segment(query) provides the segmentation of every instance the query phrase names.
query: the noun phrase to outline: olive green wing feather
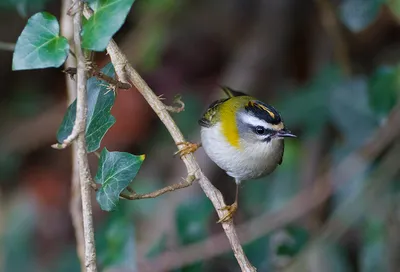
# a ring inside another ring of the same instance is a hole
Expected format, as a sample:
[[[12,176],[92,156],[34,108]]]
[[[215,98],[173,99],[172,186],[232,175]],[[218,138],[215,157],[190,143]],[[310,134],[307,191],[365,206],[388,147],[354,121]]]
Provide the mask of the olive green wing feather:
[[[217,117],[218,107],[223,103],[229,99],[230,98],[224,98],[226,99],[222,99],[215,101],[211,104],[198,122],[200,126],[206,127],[210,127],[214,125],[217,121]]]
[[[230,99],[230,98],[238,96],[248,96],[242,92],[236,91],[226,86],[220,86],[222,85],[219,86],[229,98],[221,99],[220,99],[212,103],[208,108],[199,121],[200,126],[206,127],[210,127],[214,125],[218,120],[218,116],[217,115],[218,111],[218,107],[223,103]]]
[[[248,95],[244,93],[239,91],[234,90],[229,87],[221,85],[220,86],[220,87],[230,99],[232,97],[242,96],[246,96]]]

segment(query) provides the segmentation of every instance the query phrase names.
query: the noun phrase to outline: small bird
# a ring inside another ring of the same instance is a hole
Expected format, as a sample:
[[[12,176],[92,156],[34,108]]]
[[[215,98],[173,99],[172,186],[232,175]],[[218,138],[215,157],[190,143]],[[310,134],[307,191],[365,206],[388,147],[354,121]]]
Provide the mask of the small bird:
[[[258,178],[269,174],[275,170],[277,166],[281,164],[284,151],[284,137],[297,137],[286,129],[280,115],[275,108],[241,92],[233,90],[229,87],[221,86],[222,90],[227,94],[228,98],[218,100],[212,103],[199,121],[201,128],[201,144],[199,145],[187,143],[185,148],[181,149],[181,155],[193,152],[201,145],[212,161],[213,161],[230,176],[234,178],[236,183],[236,194],[234,203],[221,209],[227,211],[226,215],[217,222],[227,222],[231,220],[238,207],[238,196],[239,186],[242,181]]]

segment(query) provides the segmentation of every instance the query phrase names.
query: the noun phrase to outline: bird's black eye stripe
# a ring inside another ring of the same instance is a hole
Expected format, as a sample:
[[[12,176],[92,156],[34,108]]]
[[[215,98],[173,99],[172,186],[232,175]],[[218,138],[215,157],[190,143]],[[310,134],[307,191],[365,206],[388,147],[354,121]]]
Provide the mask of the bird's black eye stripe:
[[[269,129],[262,126],[255,126],[254,128],[254,132],[259,135],[265,135],[272,134],[275,132],[271,129]]]

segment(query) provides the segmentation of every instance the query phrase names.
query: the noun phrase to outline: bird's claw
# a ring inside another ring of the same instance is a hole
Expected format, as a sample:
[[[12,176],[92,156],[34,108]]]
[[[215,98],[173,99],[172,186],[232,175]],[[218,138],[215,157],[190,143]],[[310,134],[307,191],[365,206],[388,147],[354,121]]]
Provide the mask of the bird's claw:
[[[178,155],[179,153],[180,157],[181,157],[191,153],[194,153],[201,145],[202,144],[187,142],[180,142],[176,144],[179,145],[177,146],[183,145],[183,148],[182,148],[173,154],[176,155]]]
[[[216,222],[219,223],[225,223],[231,221],[238,208],[237,202],[235,202],[231,205],[227,205],[220,209],[220,210],[227,211],[227,213],[221,218]]]

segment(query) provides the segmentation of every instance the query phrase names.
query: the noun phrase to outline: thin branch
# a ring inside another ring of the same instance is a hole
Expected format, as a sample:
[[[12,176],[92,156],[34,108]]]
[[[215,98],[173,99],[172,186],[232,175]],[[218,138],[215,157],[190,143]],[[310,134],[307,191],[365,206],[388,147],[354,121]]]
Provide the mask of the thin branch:
[[[119,195],[120,198],[128,200],[135,200],[142,199],[155,198],[164,194],[168,192],[171,192],[176,190],[185,188],[191,186],[196,179],[197,178],[193,175],[189,175],[183,182],[173,184],[162,188],[157,190],[150,193],[140,194],[136,193],[132,188],[128,187],[125,189],[131,194],[127,194],[123,192],[122,191]],[[98,191],[101,187],[101,185],[96,183],[92,182],[91,187],[94,191]]]
[[[78,132],[77,139],[77,156],[79,168],[79,174],[81,185],[83,223],[85,246],[85,263],[86,271],[91,272],[97,272],[96,261],[96,257],[93,222],[91,198],[91,185],[93,182],[89,168],[88,159],[86,148],[85,130],[87,114],[87,101],[86,84],[87,80],[86,65],[86,60],[81,47],[81,31],[82,21],[83,3],[79,0],[75,0],[74,4],[76,8],[73,21],[74,25],[74,35],[75,51],[77,59],[77,108],[74,130]]]
[[[192,185],[196,178],[194,175],[191,175],[186,178],[183,182],[170,185],[163,188],[150,193],[144,194],[138,194],[134,191],[131,188],[127,189],[132,194],[127,194],[121,193],[120,196],[125,199],[132,200],[140,199],[155,198],[168,192],[171,192],[180,189],[185,188]]]
[[[119,79],[123,82],[128,82],[129,79],[146,100],[163,123],[176,143],[186,142],[182,134],[171,117],[164,105],[154,93],[147,84],[129,63],[126,57],[121,51],[115,42],[112,39],[107,47],[107,51],[113,64]],[[188,171],[188,176],[194,175],[199,181],[201,187],[206,195],[212,202],[220,218],[224,216],[225,212],[220,209],[225,206],[223,197],[219,190],[215,188],[202,172],[197,162],[192,154],[186,154],[182,159]],[[242,248],[232,221],[231,222],[223,223],[222,226],[229,241],[234,254],[240,266],[242,271],[250,272],[257,271],[248,260]],[[89,18],[92,14],[89,8],[85,7],[85,16]]]
[[[9,51],[14,51],[15,49],[15,44],[13,43],[1,42],[0,40],[0,50]]]
[[[69,208],[71,214],[71,218],[75,233],[77,254],[81,265],[81,271],[85,271],[84,235],[83,224],[82,205],[79,174],[77,155],[77,145],[74,141],[72,145],[72,165],[71,188],[71,196]],[[73,38],[73,25],[72,18],[67,15],[67,11],[72,4],[72,0],[63,0],[62,3],[60,24],[61,26],[61,34],[69,40]],[[76,83],[66,74],[66,85],[68,97],[68,105],[72,103],[76,98]],[[76,58],[74,53],[72,58],[68,58],[65,64],[65,67],[74,66],[76,65]]]
[[[180,95],[179,95],[174,98],[173,104],[177,104],[179,106],[169,106],[165,105],[166,110],[168,110],[170,112],[179,113],[185,110],[185,104],[182,100]]]
[[[132,86],[128,83],[124,83],[113,78],[101,72],[96,66],[92,65],[89,68],[90,77],[91,76],[93,76],[108,83],[113,86],[114,86],[119,89],[130,89]],[[66,72],[72,79],[77,72],[77,69],[73,67],[69,67],[64,70],[65,74]]]

